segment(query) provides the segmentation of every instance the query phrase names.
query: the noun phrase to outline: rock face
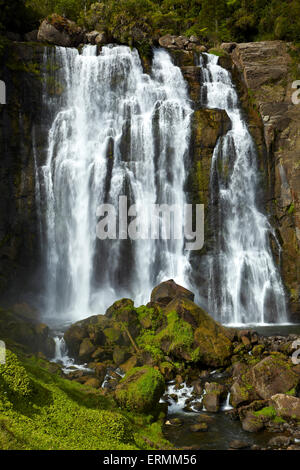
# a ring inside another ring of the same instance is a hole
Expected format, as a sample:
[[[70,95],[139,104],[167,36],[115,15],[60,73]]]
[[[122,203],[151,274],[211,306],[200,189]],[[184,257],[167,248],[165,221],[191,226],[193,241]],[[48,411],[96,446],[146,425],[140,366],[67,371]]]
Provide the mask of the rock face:
[[[199,39],[195,36],[188,37],[182,36],[177,36],[168,34],[159,38],[159,44],[160,46],[170,50],[187,50],[189,51],[194,50],[199,53],[200,52],[206,52],[207,50],[206,46],[200,45]]]
[[[126,374],[117,387],[115,393],[115,398],[119,406],[128,410],[140,413],[145,413],[153,411],[158,404],[160,399],[164,392],[165,388],[165,384],[164,379],[160,372],[150,367],[131,368],[131,371]]]
[[[291,86],[296,78],[294,71],[297,64],[290,54],[294,52],[292,45],[279,41],[266,41],[250,43],[237,44],[232,51],[233,69],[234,75],[242,78],[248,92],[248,100],[257,108],[262,120],[264,156],[261,148],[262,160],[261,164],[265,173],[268,184],[267,204],[270,212],[275,218],[279,241],[282,247],[281,258],[281,270],[291,303],[292,314],[300,313],[299,297],[300,293],[300,167],[299,159],[300,139],[299,131],[300,105],[293,104],[292,97],[296,90]],[[262,144],[258,134],[254,135],[260,149]]]
[[[296,418],[300,421],[300,398],[279,393],[271,397],[271,402],[273,403],[277,413],[279,416],[291,418]]]
[[[146,306],[136,308],[130,299],[121,299],[109,307],[105,315],[97,315],[76,323],[65,332],[65,340],[71,355],[81,362],[109,361],[126,371],[137,365],[157,365],[165,376],[170,380],[175,372],[173,361],[188,361],[214,367],[228,365],[232,350],[230,334],[226,329],[216,322],[203,310],[192,301],[193,293],[171,280],[161,284],[154,289],[151,297],[152,301]]]
[[[59,46],[68,47],[77,47],[83,40],[83,31],[73,22],[65,18],[58,16],[60,15],[53,14],[42,22],[38,32],[37,38],[39,42],[40,41]]]
[[[1,59],[1,79],[6,82],[7,104],[0,107],[0,143],[1,153],[0,186],[1,195],[0,212],[0,295],[11,296],[17,303],[20,291],[32,291],[34,283],[40,287],[41,277],[36,270],[40,264],[39,239],[39,229],[37,219],[38,208],[35,196],[35,157],[37,164],[41,164],[45,161],[47,146],[47,133],[49,114],[42,112],[42,102],[43,86],[50,87],[56,82],[49,76],[49,81],[43,81],[43,73],[44,47],[38,44],[10,43],[5,47],[4,54]],[[38,280],[37,284],[32,278],[33,272],[37,272]],[[55,98],[56,91],[53,86],[52,98]]]

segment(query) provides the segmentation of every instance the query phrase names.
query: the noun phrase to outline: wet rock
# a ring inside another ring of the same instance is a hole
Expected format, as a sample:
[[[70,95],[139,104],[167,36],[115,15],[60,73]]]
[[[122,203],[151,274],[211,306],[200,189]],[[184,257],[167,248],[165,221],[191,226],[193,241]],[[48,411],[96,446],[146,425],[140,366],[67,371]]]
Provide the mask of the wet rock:
[[[202,423],[191,425],[190,428],[189,428],[191,432],[204,432],[208,431],[208,427],[207,423],[203,422]]]
[[[166,425],[177,426],[182,426],[184,421],[179,418],[173,418],[171,419],[170,419],[165,423]]]
[[[37,42],[38,38],[38,30],[33,30],[33,31],[26,33],[24,36],[25,41],[32,42]]]
[[[203,404],[207,411],[210,412],[218,412],[220,408],[221,399],[223,398],[226,393],[226,390],[224,386],[220,384],[213,382],[209,383],[206,383],[205,386],[206,393],[203,398]]]
[[[253,413],[249,412],[248,412],[246,416],[243,420],[242,423],[242,429],[248,432],[257,432],[261,431],[264,427],[264,423],[262,418],[254,415]]]
[[[247,443],[243,441],[238,440],[234,440],[230,442],[229,447],[232,449],[237,449],[237,450],[241,449],[245,449],[249,447],[249,443]]]
[[[274,405],[275,409],[279,416],[286,417],[295,418],[300,419],[300,398],[284,394],[277,394],[271,397],[271,403]]]
[[[89,32],[85,34],[86,39],[89,44],[93,45],[97,44],[95,42],[96,37],[100,34],[100,32],[95,30],[90,32]]]
[[[273,447],[288,447],[291,442],[291,438],[290,438],[286,436],[278,436],[271,438],[268,443],[268,446]]]
[[[106,33],[104,32],[102,32],[98,34],[95,39],[95,44],[99,47],[103,46],[103,45],[107,44],[108,39]]]
[[[201,423],[201,422],[210,423],[214,422],[215,418],[216,417],[203,413],[202,413],[197,417],[197,421]]]
[[[115,398],[119,406],[128,410],[143,413],[149,412],[154,410],[164,392],[165,386],[164,378],[158,370],[145,366],[144,367],[134,368],[130,370],[116,387]]]

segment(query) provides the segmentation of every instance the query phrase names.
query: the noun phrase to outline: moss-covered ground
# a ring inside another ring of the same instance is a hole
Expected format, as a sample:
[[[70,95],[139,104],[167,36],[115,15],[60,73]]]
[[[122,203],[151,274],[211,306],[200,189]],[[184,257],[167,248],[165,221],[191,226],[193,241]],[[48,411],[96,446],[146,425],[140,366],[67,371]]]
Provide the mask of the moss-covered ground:
[[[8,351],[6,365],[0,365],[0,449],[7,450],[120,450],[163,448],[171,446],[163,437],[161,427],[163,416],[157,409],[157,417],[135,414],[120,410],[111,396],[104,396],[103,391],[90,388],[62,377],[59,371],[55,374],[48,371],[49,363],[34,356],[26,357],[18,355],[19,359],[12,353]]]

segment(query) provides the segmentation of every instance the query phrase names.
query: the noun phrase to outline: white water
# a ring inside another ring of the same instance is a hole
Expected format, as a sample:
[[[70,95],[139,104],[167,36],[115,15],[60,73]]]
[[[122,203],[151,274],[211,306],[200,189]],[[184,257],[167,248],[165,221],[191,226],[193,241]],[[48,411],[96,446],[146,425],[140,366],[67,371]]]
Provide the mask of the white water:
[[[213,154],[211,170],[211,206],[212,222],[215,232],[214,251],[209,259],[209,298],[208,311],[223,323],[240,324],[250,323],[257,324],[286,322],[286,308],[284,291],[278,270],[273,260],[269,239],[270,235],[276,240],[273,230],[267,218],[258,208],[257,197],[260,187],[256,150],[239,106],[238,98],[229,73],[217,64],[218,56],[206,54],[200,60],[203,80],[202,91],[202,98],[206,107],[226,110],[231,122],[231,128],[226,135],[219,139]]]
[[[118,209],[118,197],[125,194],[130,198],[129,205],[135,202],[138,211],[144,207],[142,225],[149,226],[150,213],[145,209],[150,203],[185,205],[185,196],[183,188],[186,176],[185,164],[189,142],[191,110],[186,85],[179,68],[173,65],[168,53],[162,50],[155,50],[151,76],[144,73],[137,51],[124,46],[104,47],[98,57],[96,46],[86,46],[80,55],[76,49],[56,48],[54,60],[60,66],[56,78],[64,87],[59,107],[50,130],[47,161],[42,170],[46,205],[45,228],[46,237],[47,293],[47,316],[53,320],[57,318],[75,321],[96,313],[103,313],[112,302],[124,296],[133,298],[138,305],[148,301],[153,287],[163,280],[171,278],[183,285],[187,285],[188,258],[183,254],[183,240],[142,240],[133,242],[114,240],[99,241],[96,237],[96,208],[101,203],[112,203]]]
[[[75,363],[74,359],[73,359],[68,356],[68,352],[66,344],[64,340],[63,336],[56,336],[54,337],[55,347],[55,356],[53,360],[53,362],[55,362],[60,364],[64,367],[62,369],[64,373],[69,373],[75,370],[82,370],[91,372],[91,368],[90,370],[86,365],[81,365],[75,364]]]

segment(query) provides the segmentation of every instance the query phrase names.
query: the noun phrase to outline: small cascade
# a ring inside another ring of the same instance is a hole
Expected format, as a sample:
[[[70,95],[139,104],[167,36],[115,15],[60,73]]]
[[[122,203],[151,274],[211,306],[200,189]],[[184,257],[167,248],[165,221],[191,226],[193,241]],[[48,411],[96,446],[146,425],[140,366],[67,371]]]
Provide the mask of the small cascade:
[[[63,336],[59,335],[54,337],[55,347],[55,356],[53,360],[53,362],[55,362],[62,365],[63,367],[63,372],[65,373],[69,373],[77,369],[77,370],[92,371],[85,365],[80,365],[76,364],[74,359],[68,356],[68,352],[67,347]]]

